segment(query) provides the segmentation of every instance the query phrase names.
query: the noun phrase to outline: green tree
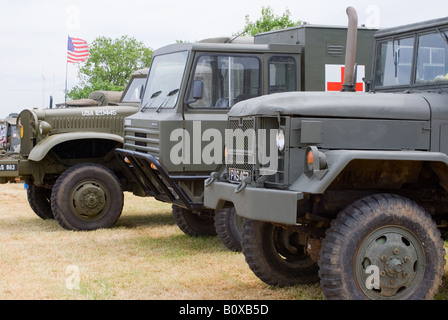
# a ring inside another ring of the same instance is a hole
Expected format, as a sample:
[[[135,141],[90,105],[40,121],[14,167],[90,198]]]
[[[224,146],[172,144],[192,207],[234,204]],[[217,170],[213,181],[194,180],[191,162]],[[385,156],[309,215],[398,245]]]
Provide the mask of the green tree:
[[[101,37],[96,38],[89,47],[90,55],[88,60],[80,65],[78,69],[78,77],[80,81],[79,85],[74,87],[67,95],[70,99],[76,99],[87,98],[90,93],[97,90],[118,91],[124,90],[126,84],[133,72],[144,67],[149,67],[153,54],[152,49],[145,47],[142,43],[131,37],[123,36],[121,38],[113,40],[111,38]]]
[[[278,30],[299,25],[303,24],[301,20],[295,22],[291,20],[291,14],[288,9],[280,16],[274,15],[273,9],[269,6],[267,7],[262,7],[261,12],[261,17],[254,22],[250,21],[249,14],[245,16],[246,25],[245,25],[244,29],[237,33],[238,35],[245,36],[253,36],[259,33],[264,32],[275,30]]]

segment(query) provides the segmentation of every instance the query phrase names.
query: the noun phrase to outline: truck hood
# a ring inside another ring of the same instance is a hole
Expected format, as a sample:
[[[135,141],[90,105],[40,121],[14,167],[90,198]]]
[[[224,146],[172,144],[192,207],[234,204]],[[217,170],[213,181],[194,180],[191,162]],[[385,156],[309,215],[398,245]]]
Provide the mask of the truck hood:
[[[430,108],[425,98],[418,94],[394,93],[362,93],[340,92],[289,92],[263,96],[243,101],[236,104],[229,112],[228,116],[239,117],[261,115],[267,116],[286,115],[309,117],[363,118],[376,119],[430,120]]]
[[[108,116],[129,115],[138,111],[138,105],[127,104],[125,105],[96,106],[86,107],[71,107],[65,108],[43,109],[34,109],[32,110],[37,116],[39,120],[46,120],[55,118],[62,119],[78,118],[95,117]]]

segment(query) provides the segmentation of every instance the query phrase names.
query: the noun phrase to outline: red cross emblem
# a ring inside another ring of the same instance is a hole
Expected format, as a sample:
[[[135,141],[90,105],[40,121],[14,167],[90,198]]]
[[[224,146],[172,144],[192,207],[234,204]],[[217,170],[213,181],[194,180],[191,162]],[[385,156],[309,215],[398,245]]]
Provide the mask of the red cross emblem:
[[[326,90],[327,91],[341,91],[344,80],[345,66],[341,66],[343,67],[340,67],[340,81],[328,81],[328,79],[333,79],[336,77],[333,75],[327,75]],[[362,82],[357,82],[356,85],[356,91],[363,92],[364,90],[364,83]],[[358,66],[358,72],[360,71]],[[326,72],[328,72],[327,69]]]

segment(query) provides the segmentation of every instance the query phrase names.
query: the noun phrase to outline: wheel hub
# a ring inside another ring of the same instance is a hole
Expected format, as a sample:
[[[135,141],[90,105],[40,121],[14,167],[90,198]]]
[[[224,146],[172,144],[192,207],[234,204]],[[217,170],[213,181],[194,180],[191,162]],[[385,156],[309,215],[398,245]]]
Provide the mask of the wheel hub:
[[[78,215],[90,218],[95,217],[103,212],[107,205],[106,195],[104,189],[98,185],[91,183],[85,183],[76,189],[72,197],[73,203],[73,207],[75,211]]]
[[[424,262],[424,256],[423,251],[414,235],[408,231],[398,227],[386,227],[375,232],[366,238],[360,247],[357,258],[360,263],[357,267],[357,275],[358,283],[365,293],[369,296],[380,296],[384,298],[391,297],[397,298],[402,292],[411,291],[421,277],[421,273],[424,268],[421,267]]]

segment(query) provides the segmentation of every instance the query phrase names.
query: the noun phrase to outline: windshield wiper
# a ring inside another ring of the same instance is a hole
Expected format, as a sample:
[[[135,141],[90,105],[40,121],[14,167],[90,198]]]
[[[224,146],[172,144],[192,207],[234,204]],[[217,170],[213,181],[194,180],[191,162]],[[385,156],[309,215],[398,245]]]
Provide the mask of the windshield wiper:
[[[143,112],[146,108],[150,107],[155,100],[154,100],[149,104],[150,100],[155,98],[159,96],[162,92],[163,91],[157,91],[153,93],[145,105],[142,107],[141,112]]]
[[[172,96],[174,96],[177,92],[178,94],[179,89],[175,89],[171,91],[170,91],[163,102],[162,103],[156,110],[157,114],[159,112],[162,107],[168,103]]]

